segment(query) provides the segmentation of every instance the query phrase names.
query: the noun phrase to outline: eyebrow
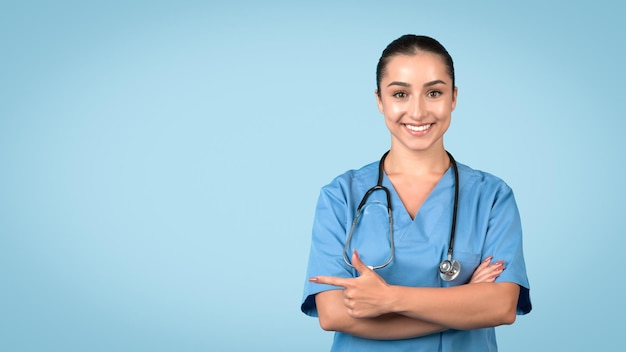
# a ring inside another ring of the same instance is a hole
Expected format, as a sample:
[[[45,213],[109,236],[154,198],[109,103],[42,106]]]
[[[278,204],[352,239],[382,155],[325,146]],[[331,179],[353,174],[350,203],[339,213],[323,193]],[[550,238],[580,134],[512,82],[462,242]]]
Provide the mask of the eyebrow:
[[[399,81],[393,81],[387,85],[387,87],[394,86],[398,86],[405,87],[407,88],[411,86],[410,84],[405,82]],[[423,83],[423,87],[428,87],[439,84],[445,84],[447,83],[441,80],[435,80],[433,81],[428,82],[424,84]]]

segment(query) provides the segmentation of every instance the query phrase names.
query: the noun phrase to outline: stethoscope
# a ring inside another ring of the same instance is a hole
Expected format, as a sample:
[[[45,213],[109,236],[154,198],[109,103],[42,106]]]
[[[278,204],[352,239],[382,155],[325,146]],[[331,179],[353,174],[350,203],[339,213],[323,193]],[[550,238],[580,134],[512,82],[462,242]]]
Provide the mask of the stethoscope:
[[[368,190],[366,192],[357,208],[356,214],[353,220],[343,251],[343,258],[345,263],[351,267],[354,268],[347,255],[354,231],[362,211],[370,195],[376,191],[383,190],[386,195],[389,226],[390,256],[384,264],[368,267],[374,270],[385,268],[393,261],[394,257],[395,247],[393,235],[393,223],[391,201],[391,194],[388,188],[382,185],[384,162],[389,152],[388,150],[381,158],[379,165],[377,184]],[[458,168],[455,160],[451,154],[446,151],[451,163],[454,172],[455,186],[452,221],[447,255],[447,259],[443,260],[439,265],[440,278],[445,281],[452,281],[460,275],[461,265],[457,260],[452,259],[455,234],[459,192],[459,183]]]

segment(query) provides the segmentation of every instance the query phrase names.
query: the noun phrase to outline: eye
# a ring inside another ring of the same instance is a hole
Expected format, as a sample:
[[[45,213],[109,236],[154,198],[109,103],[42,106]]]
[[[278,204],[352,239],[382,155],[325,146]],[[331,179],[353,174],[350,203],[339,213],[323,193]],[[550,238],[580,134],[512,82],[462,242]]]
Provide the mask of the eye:
[[[442,92],[437,90],[432,90],[427,93],[427,96],[431,98],[436,98],[441,96],[442,94]]]
[[[406,92],[400,91],[393,93],[393,97],[400,99],[404,98],[408,97],[407,96]]]

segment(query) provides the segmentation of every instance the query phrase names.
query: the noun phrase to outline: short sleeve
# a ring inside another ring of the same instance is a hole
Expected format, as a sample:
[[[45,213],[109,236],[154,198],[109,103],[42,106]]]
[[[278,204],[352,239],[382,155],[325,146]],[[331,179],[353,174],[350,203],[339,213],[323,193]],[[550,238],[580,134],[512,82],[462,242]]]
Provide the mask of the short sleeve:
[[[512,282],[520,285],[520,291],[517,308],[517,314],[522,315],[530,312],[532,308],[529,292],[530,288],[526,270],[523,252],[522,230],[519,212],[514,197],[513,192],[506,184],[502,183],[496,192],[489,219],[485,244],[484,253],[488,255],[493,255],[494,260],[505,259],[505,269],[502,273],[496,280],[496,282]]]
[[[315,294],[321,292],[339,288],[334,286],[318,284],[308,282],[309,277],[320,276],[354,277],[353,270],[343,261],[343,248],[346,236],[347,204],[340,187],[331,185],[322,188],[316,208],[312,232],[311,246],[301,309],[303,313],[317,318],[317,309],[315,303]]]

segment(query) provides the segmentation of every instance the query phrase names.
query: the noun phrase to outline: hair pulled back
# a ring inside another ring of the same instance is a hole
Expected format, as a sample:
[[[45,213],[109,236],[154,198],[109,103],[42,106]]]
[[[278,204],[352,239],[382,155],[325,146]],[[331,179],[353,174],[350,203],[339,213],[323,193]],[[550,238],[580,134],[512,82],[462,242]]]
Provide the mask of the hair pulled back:
[[[378,62],[376,72],[376,85],[378,94],[380,95],[380,83],[383,77],[386,73],[387,64],[393,56],[400,55],[414,55],[420,52],[428,52],[440,56],[447,68],[447,72],[450,76],[452,80],[452,87],[455,87],[455,81],[454,66],[452,58],[443,45],[433,38],[426,36],[420,36],[412,34],[406,34],[391,42],[384,50]]]

